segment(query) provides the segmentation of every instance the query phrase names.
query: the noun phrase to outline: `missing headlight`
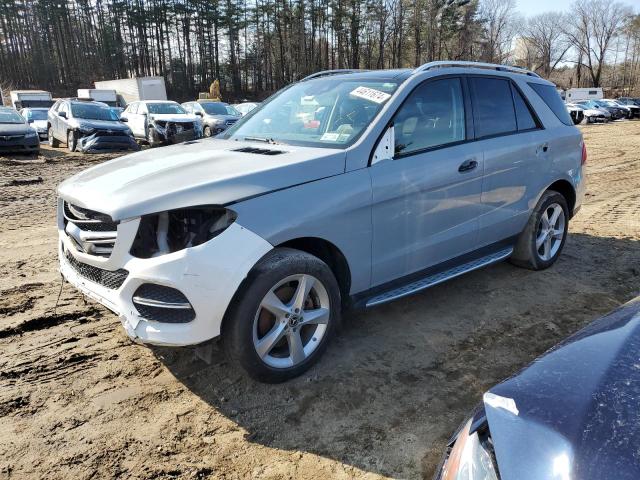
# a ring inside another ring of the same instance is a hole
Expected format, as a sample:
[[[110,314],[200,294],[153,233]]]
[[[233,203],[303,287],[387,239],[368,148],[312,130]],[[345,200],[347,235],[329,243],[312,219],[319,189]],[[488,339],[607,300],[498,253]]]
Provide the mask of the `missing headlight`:
[[[134,256],[140,258],[149,258],[170,253],[202,244],[218,235],[232,224],[236,218],[235,212],[216,206],[200,206],[173,210],[143,216],[130,252]]]

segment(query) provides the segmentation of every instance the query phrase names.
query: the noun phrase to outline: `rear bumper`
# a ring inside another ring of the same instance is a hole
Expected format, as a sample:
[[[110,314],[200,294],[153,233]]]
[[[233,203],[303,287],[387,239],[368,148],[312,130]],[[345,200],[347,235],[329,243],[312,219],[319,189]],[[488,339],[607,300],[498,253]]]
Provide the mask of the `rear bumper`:
[[[109,151],[140,150],[140,146],[136,142],[133,137],[126,135],[102,136],[98,136],[94,135],[83,137],[78,140],[78,149],[83,152],[88,153],[95,153]]]

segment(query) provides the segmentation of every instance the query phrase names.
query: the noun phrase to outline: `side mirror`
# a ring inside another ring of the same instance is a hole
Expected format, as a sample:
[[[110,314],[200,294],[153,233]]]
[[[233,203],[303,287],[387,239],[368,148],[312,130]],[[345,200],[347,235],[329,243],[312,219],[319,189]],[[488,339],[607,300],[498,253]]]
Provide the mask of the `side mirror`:
[[[373,154],[371,165],[388,159],[392,160],[394,156],[395,144],[395,128],[392,123],[387,129],[381,138]]]
[[[31,124],[32,123],[35,121],[32,119],[27,119],[27,123]]]
[[[141,115],[146,117],[148,114],[145,112],[140,113]]]
[[[128,122],[128,118],[123,116],[121,116],[119,120],[122,122]]]
[[[195,115],[202,117],[203,117],[203,113],[201,111],[197,111],[193,113],[195,113]]]
[[[66,112],[62,111],[60,111],[59,113],[58,111],[58,116],[65,119],[67,118],[67,116]]]

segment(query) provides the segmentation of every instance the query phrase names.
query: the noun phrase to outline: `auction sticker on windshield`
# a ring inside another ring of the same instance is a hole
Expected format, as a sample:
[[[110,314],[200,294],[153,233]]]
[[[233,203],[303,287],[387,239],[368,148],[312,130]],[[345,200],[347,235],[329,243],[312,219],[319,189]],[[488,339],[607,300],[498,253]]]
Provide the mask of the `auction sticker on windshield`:
[[[374,89],[362,86],[360,86],[350,92],[351,95],[371,101],[380,104],[386,101],[391,95],[387,93]]]

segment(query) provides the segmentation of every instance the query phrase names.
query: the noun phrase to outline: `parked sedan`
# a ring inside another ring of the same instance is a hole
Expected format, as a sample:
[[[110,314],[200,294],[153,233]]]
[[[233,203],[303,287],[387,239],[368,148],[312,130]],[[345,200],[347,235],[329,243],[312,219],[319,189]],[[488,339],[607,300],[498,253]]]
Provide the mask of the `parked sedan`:
[[[616,100],[626,105],[633,105],[640,106],[640,98],[630,97],[620,97]]]
[[[209,100],[209,101],[188,102],[181,104],[187,111],[201,117],[203,124],[203,136],[208,137],[221,133],[234,124],[241,118],[242,114],[232,106],[226,103]]]
[[[439,480],[498,480],[525,480],[558,479],[600,480],[604,479],[633,480],[640,478],[640,360],[640,297],[588,326],[539,358],[519,373],[488,391],[476,411],[462,425],[451,441],[441,467],[434,477]]]
[[[134,150],[139,149],[128,126],[120,122],[116,115],[107,104],[101,102],[73,99],[58,100],[50,109],[48,115],[48,135],[49,145],[54,148],[59,147],[61,143],[66,143],[69,151],[73,152],[77,150],[87,153],[92,153],[105,151]]]
[[[566,106],[569,113],[574,124],[577,125],[581,123],[584,119],[585,118],[583,109],[577,106],[571,105],[572,104],[567,104]]]
[[[40,148],[40,144],[37,131],[27,123],[27,121],[14,109],[0,106],[0,152],[34,153],[38,153]]]
[[[626,104],[619,100],[607,99],[601,100],[611,106],[616,106],[624,109],[627,113],[627,118],[629,119],[636,118],[640,117],[640,106],[633,104]]]
[[[27,121],[38,133],[40,140],[47,140],[47,122],[48,108],[24,108],[19,112]]]
[[[570,109],[580,109],[587,123],[605,123],[611,120],[611,114],[607,110],[601,109],[593,109],[582,105],[574,104],[567,104],[567,108],[571,111]]]
[[[199,118],[195,115],[188,113],[179,103],[172,101],[139,101],[129,104],[122,114],[120,119],[127,121],[136,139],[145,141],[152,147],[164,144],[173,144],[200,138],[202,134],[202,129]]]
[[[591,109],[596,109],[605,111],[609,113],[611,117],[611,120],[617,120],[625,118],[626,114],[621,108],[609,106],[604,103],[597,100],[582,100],[584,101],[574,102],[578,105]]]

